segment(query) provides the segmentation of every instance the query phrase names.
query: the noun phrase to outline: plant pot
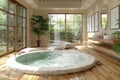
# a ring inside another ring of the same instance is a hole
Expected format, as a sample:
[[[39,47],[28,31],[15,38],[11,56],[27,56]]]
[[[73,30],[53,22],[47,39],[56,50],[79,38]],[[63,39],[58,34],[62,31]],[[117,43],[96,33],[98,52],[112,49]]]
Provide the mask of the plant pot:
[[[40,47],[40,40],[37,40],[37,47]]]

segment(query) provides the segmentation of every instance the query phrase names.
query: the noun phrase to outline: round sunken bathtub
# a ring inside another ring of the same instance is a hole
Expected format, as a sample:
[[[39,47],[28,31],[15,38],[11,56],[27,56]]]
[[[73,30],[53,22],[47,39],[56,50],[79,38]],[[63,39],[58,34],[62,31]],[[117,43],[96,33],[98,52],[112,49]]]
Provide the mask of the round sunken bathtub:
[[[92,67],[92,65],[93,67],[96,61],[94,57],[88,54],[80,52],[76,50],[56,50],[54,51],[46,51],[40,52],[42,51],[31,52],[15,57],[15,56],[8,59],[6,65],[7,63],[7,66],[16,71],[22,72],[25,73],[33,74],[50,75],[55,75],[71,73],[82,71]]]

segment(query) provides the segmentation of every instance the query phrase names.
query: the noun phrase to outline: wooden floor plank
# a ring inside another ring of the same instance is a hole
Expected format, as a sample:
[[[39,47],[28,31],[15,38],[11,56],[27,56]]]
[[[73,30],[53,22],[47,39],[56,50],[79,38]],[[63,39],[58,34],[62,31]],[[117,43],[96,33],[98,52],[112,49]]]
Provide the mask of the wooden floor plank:
[[[86,51],[93,55],[100,61],[103,63],[105,63],[103,64],[108,66],[109,65],[113,67],[119,71],[120,73],[120,69],[119,65],[118,65],[113,61],[115,60],[110,59],[112,58],[106,55],[103,54],[105,53],[98,52],[91,49],[86,49]]]
[[[109,69],[113,71],[115,74],[120,75],[120,72],[111,66],[106,66],[110,68]]]
[[[73,75],[75,75],[75,78],[73,79],[78,80],[85,80],[85,76],[84,78],[83,73],[82,75],[80,71],[79,73]]]
[[[10,80],[8,78],[11,72],[11,70],[6,67],[2,70],[0,70],[0,80]]]
[[[120,74],[115,74],[114,71],[113,71],[110,69],[108,69],[110,68],[104,65],[102,65],[102,69],[106,72],[108,73],[106,74],[109,74],[113,79],[114,80],[120,80]]]
[[[101,68],[101,65],[96,67],[99,72],[107,79],[105,80],[114,80],[113,77],[110,76],[106,71]]]
[[[96,69],[96,65],[95,67],[91,69],[91,72],[100,80],[108,80],[102,75],[104,74],[102,74]]]
[[[84,72],[85,79],[88,80],[99,80],[90,70],[86,70],[88,71]]]
[[[31,77],[32,79],[32,75],[25,74],[18,80],[32,80]]]
[[[8,79],[11,80],[18,80],[20,78],[22,78],[20,77],[24,74],[22,73],[17,72],[13,71],[9,74]]]

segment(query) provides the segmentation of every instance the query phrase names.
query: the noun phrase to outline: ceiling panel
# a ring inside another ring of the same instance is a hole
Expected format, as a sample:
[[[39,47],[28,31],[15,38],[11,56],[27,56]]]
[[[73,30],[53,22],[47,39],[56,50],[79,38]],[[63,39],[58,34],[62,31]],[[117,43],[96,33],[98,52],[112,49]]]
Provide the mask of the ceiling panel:
[[[24,2],[25,2],[32,7],[38,9],[52,9],[52,8],[56,9],[54,8],[59,9],[73,8],[79,9],[77,8],[81,9],[85,9],[90,7],[90,5],[96,0],[24,0]]]

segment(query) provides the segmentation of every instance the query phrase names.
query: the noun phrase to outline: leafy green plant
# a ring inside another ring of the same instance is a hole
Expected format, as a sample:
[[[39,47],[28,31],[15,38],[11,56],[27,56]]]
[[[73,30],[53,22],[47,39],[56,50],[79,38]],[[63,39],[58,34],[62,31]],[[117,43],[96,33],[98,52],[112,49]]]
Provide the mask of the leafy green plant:
[[[116,53],[120,55],[120,31],[117,31],[113,33],[114,39],[114,43],[112,47],[116,52]]]
[[[120,31],[116,31],[112,33],[112,34],[114,38],[114,40],[120,40]]]
[[[49,28],[48,21],[50,20],[47,18],[44,19],[42,16],[34,15],[33,15],[31,19],[32,29],[32,30],[37,36],[38,37],[37,41],[37,45],[39,48],[40,44],[40,36],[48,32]]]

